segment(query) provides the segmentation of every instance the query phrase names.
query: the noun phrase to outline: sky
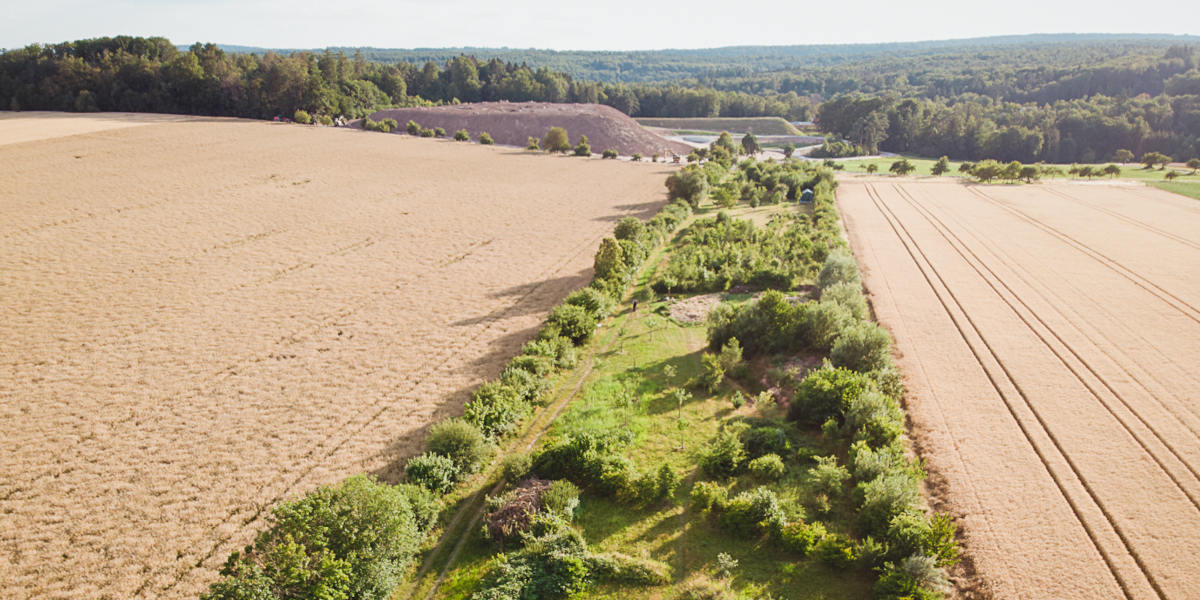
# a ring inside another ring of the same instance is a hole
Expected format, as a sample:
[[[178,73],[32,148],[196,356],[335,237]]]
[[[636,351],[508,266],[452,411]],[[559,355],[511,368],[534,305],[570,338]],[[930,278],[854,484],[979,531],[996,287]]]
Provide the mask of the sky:
[[[205,42],[276,48],[321,48],[331,46],[368,46],[389,48],[450,47],[458,46],[598,50],[701,48],[736,45],[781,45],[938,40],[1027,33],[1153,33],[1200,34],[1200,15],[1195,0],[1162,0],[1149,5],[1119,1],[1007,0],[1001,3],[972,0],[905,2],[898,0],[779,0],[768,2],[753,0],[586,0],[530,1],[442,0],[434,1],[384,0],[0,0],[0,49],[112,35],[165,36],[178,45]]]

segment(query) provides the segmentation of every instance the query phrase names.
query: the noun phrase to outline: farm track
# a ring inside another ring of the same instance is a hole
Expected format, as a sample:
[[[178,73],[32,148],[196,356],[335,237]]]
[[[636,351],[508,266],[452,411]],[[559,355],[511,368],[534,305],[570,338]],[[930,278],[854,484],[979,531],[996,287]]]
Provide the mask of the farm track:
[[[458,413],[471,388],[490,376],[532,336],[545,313],[569,291],[587,282],[593,249],[623,215],[649,216],[663,203],[664,166],[541,156],[453,142],[226,119],[175,122],[0,145],[7,171],[0,178],[0,350],[0,549],[6,598],[189,598],[206,589],[227,553],[251,541],[273,503],[364,470],[394,481],[404,458],[419,450],[428,423]]]
[[[880,320],[893,331],[912,395],[908,402],[918,442],[942,486],[937,492],[964,525],[964,539],[978,578],[959,583],[966,593],[1001,598],[1186,598],[1200,581],[1200,569],[1180,557],[1200,530],[1200,439],[1192,405],[1195,376],[1179,376],[1171,361],[1133,360],[1121,343],[1132,338],[1163,343],[1163,354],[1185,353],[1178,360],[1195,362],[1196,346],[1186,340],[1196,321],[1188,311],[1195,301],[1181,279],[1138,273],[1149,264],[1120,245],[1122,227],[1143,232],[1137,242],[1187,246],[1137,215],[1100,224],[1068,225],[1086,200],[1028,189],[1029,203],[1018,207],[1017,188],[998,199],[974,185],[903,183],[879,188],[870,180],[844,181],[838,196]],[[1139,297],[1159,308],[1128,310],[1129,328],[1091,316],[1105,312],[1094,291],[1107,284],[1116,303]],[[1111,241],[1098,247],[1093,229],[1104,226]],[[1025,531],[1025,543],[1015,544],[1005,532]],[[1143,328],[1164,312],[1171,323]],[[1046,216],[1031,214],[1034,200]]]

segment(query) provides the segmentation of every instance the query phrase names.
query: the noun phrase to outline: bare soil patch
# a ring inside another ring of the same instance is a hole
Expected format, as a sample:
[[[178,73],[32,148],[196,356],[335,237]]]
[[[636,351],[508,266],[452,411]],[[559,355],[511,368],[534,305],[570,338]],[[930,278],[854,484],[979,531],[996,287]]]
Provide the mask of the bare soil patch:
[[[1146,188],[1111,185],[988,186],[846,178],[838,191],[839,203],[878,318],[894,333],[909,391],[907,402],[914,434],[933,474],[935,506],[958,517],[970,562],[958,583],[964,597],[1027,598],[1190,598],[1200,584],[1200,408],[1200,381],[1194,367],[1200,360],[1200,216],[1192,200]]]
[[[0,146],[10,144],[133,127],[148,124],[203,120],[207,118],[176,115],[137,113],[66,113],[43,111],[26,111],[20,112],[0,111]]]
[[[459,129],[466,129],[475,140],[481,132],[487,131],[498,144],[525,147],[529,137],[542,138],[551,126],[565,127],[573,146],[577,142],[581,133],[587,135],[593,152],[597,154],[606,149],[614,149],[623,155],[642,154],[648,158],[655,154],[666,156],[673,152],[684,156],[692,150],[687,144],[670,141],[645,129],[628,116],[609,106],[594,104],[585,104],[485,102],[425,108],[390,109],[376,112],[370,117],[377,121],[386,118],[395,118],[401,127],[399,133],[404,133],[403,127],[410,119],[427,128],[442,127],[451,135]]]
[[[683,323],[697,323],[704,322],[712,308],[721,302],[724,293],[713,293],[683,298],[672,303],[668,309],[671,318]]]
[[[359,131],[204,118],[0,145],[0,410],[0,554],[5,598],[190,598],[204,590],[229,552],[250,542],[271,504],[364,470],[394,479],[400,460],[419,450],[427,423],[459,411],[469,392],[531,338],[545,313],[573,288],[586,284],[597,243],[624,215],[650,216],[663,204],[665,168],[610,161],[559,160],[490,147]]]

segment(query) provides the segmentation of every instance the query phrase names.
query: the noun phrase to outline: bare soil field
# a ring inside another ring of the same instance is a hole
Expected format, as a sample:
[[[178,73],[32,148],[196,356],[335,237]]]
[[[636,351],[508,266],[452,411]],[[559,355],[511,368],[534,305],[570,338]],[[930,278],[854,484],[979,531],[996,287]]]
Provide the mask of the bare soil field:
[[[400,126],[396,133],[403,134],[405,125],[410,119],[427,128],[442,127],[451,135],[459,129],[466,129],[474,141],[484,130],[493,137],[496,143],[524,148],[529,137],[542,138],[551,126],[565,127],[572,145],[578,142],[580,134],[587,135],[593,153],[598,154],[607,149],[614,149],[623,155],[642,154],[648,159],[655,154],[666,156],[673,152],[684,156],[691,151],[691,147],[683,143],[668,140],[644,128],[628,116],[609,106],[593,104],[483,102],[425,108],[386,109],[375,113],[370,117],[377,121],[387,118],[396,119]]]
[[[1058,184],[987,186],[882,178],[843,179],[838,199],[878,319],[893,332],[909,389],[908,408],[919,451],[929,462],[935,507],[958,517],[969,560],[958,581],[963,597],[1055,599],[1136,598],[1196,598],[1200,578],[1200,373],[1200,202],[1147,187]]]
[[[37,123],[49,139],[0,144],[0,415],[0,596],[7,598],[188,598],[203,592],[230,551],[249,543],[272,503],[362,471],[395,480],[399,460],[418,451],[428,422],[459,412],[470,391],[530,339],[546,312],[572,289],[589,281],[594,251],[621,216],[651,216],[664,201],[665,166],[532,155],[511,149],[328,128],[225,119],[173,119],[169,122],[60,137],[62,124]],[[0,142],[29,128],[16,117],[0,121]]]
[[[4,145],[86,133],[104,131],[157,123],[177,122],[195,119],[187,116],[143,113],[67,113],[44,111],[26,111],[20,112],[0,111],[0,145]]]

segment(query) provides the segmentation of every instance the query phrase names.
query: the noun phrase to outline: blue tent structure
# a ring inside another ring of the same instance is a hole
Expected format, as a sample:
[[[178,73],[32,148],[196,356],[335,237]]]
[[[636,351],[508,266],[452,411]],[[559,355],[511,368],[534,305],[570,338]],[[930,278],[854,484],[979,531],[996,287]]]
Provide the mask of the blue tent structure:
[[[813,202],[814,193],[812,189],[804,189],[801,194],[799,198],[799,202]]]

